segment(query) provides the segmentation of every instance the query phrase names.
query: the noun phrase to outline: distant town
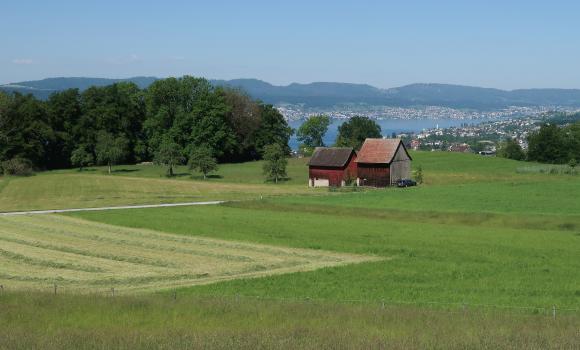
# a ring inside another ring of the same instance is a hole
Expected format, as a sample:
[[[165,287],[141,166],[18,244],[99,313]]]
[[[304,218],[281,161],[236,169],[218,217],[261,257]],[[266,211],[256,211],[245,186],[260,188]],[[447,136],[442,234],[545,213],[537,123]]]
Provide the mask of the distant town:
[[[576,108],[557,106],[533,106],[527,107],[513,106],[508,108],[490,111],[465,110],[439,106],[405,107],[351,105],[324,108],[305,108],[299,105],[280,105],[276,107],[288,121],[297,121],[304,120],[313,115],[323,114],[328,115],[333,119],[348,119],[356,115],[364,116],[377,120],[465,120],[460,126],[427,128],[420,131],[405,131],[383,135],[387,138],[401,138],[409,148],[416,150],[448,151],[457,152],[473,152],[485,155],[495,155],[498,143],[509,138],[514,139],[524,150],[528,147],[527,138],[530,133],[538,130],[543,122],[550,122],[554,117],[572,115],[580,112],[580,108]]]
[[[528,116],[536,116],[550,112],[575,112],[580,110],[580,108],[565,107],[559,106],[513,106],[502,109],[486,111],[482,111],[467,109],[457,109],[448,107],[436,106],[402,107],[346,104],[323,108],[309,108],[294,104],[281,104],[276,107],[285,118],[289,121],[303,120],[312,115],[324,114],[329,116],[334,119],[348,119],[357,115],[379,120],[390,119],[454,119],[463,120],[496,119],[510,118]]]

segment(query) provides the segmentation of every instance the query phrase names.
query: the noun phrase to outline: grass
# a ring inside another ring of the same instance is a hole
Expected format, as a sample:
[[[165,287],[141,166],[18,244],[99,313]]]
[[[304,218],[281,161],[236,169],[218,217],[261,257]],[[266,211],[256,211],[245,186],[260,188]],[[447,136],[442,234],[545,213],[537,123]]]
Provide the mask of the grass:
[[[437,349],[496,348],[579,348],[580,268],[580,177],[536,172],[517,172],[521,167],[538,165],[497,158],[442,152],[414,152],[414,166],[422,165],[426,183],[416,188],[369,190],[351,193],[316,191],[306,188],[306,170],[303,158],[290,161],[290,180],[278,186],[261,181],[259,162],[221,166],[218,176],[205,182],[185,175],[166,180],[161,167],[122,167],[110,177],[100,167],[88,172],[62,171],[45,173],[26,179],[0,179],[0,196],[13,202],[0,201],[0,208],[25,208],[75,204],[89,206],[108,201],[122,204],[180,200],[179,196],[197,195],[201,199],[246,199],[218,206],[143,209],[70,213],[50,220],[89,220],[87,232],[69,225],[65,236],[38,223],[35,234],[26,238],[40,249],[60,247],[63,257],[47,257],[19,251],[3,235],[0,257],[23,269],[19,277],[41,268],[78,275],[106,274],[109,266],[65,259],[67,255],[89,252],[112,265],[134,264],[150,271],[178,269],[189,260],[179,252],[193,246],[133,237],[129,232],[159,232],[185,241],[268,247],[274,252],[304,250],[314,254],[348,257],[377,256],[380,260],[246,279],[236,279],[178,288],[176,301],[171,291],[118,297],[34,294],[7,291],[0,296],[0,307],[6,316],[0,319],[0,342],[10,348],[351,348]],[[131,279],[125,285],[136,284],[143,290],[160,290],[158,284],[180,287],[174,281]],[[250,253],[232,254],[223,273],[253,264],[230,259]],[[72,250],[61,250],[71,239],[79,244]],[[174,251],[158,251],[151,246],[171,246]],[[548,315],[555,304],[559,316],[554,320]],[[199,272],[196,264],[182,268]],[[108,291],[110,281],[98,286]],[[70,182],[79,188],[65,189]],[[207,253],[226,254],[219,249]]]
[[[306,188],[307,180],[299,177],[298,173],[305,173],[304,159],[292,159],[289,164],[289,180],[280,185],[264,182],[261,172],[261,162],[254,162],[222,166],[218,173],[221,178],[212,178],[205,181],[185,176],[169,179],[164,176],[165,169],[157,166],[118,166],[112,176],[107,174],[105,168],[92,168],[82,172],[75,170],[62,170],[39,173],[35,176],[20,178],[0,178],[0,211],[75,208],[183,202],[213,200],[235,200],[274,196],[313,193]],[[232,169],[239,169],[238,173]]]
[[[302,298],[308,297],[329,300],[361,300],[372,302],[383,299],[398,301],[424,303],[430,302],[545,307],[556,304],[561,307],[576,308],[580,305],[580,281],[576,273],[580,268],[580,261],[577,257],[580,235],[577,230],[543,230],[502,227],[498,225],[481,226],[455,221],[445,223],[395,220],[389,217],[365,217],[352,213],[339,212],[309,213],[307,207],[303,210],[292,210],[284,206],[278,208],[273,200],[271,208],[267,201],[261,206],[239,203],[234,206],[220,206],[197,208],[166,208],[135,210],[129,216],[120,211],[75,213],[77,217],[123,226],[158,229],[187,236],[192,235],[251,242],[256,243],[359,254],[372,254],[392,258],[389,260],[253,280],[242,280],[191,288],[186,293],[209,295],[233,295],[237,293],[267,297]]]
[[[224,349],[358,349],[362,348],[391,349],[499,349],[576,349],[580,342],[577,317],[561,315],[554,320],[546,315],[527,316],[469,310],[435,310],[396,306],[331,304],[312,301],[274,301],[243,298],[201,298],[177,294],[177,298],[150,296],[93,296],[53,295],[30,293],[5,293],[0,296],[1,309],[0,328],[1,349],[171,349],[194,349],[201,348]]]
[[[369,261],[377,258],[346,254],[339,254],[316,250],[292,249],[203,238],[176,236],[155,231],[131,229],[90,222],[63,216],[45,215],[30,216],[12,216],[0,218],[0,241],[2,245],[0,252],[0,285],[13,290],[47,290],[57,283],[60,289],[89,293],[108,288],[115,288],[118,292],[155,290],[211,283],[231,279],[263,276],[300,271],[309,271],[317,268]]]
[[[563,175],[561,174],[570,175],[576,175],[580,174],[580,170],[575,167],[571,167],[568,165],[537,165],[535,166],[529,166],[519,167],[517,170],[518,173],[531,173],[550,174],[554,174]]]
[[[264,184],[265,180],[262,171],[263,161],[249,161],[251,162],[239,163],[220,164],[217,171],[209,175],[209,180],[215,183],[221,183]],[[113,175],[120,176],[158,178],[166,178],[167,170],[165,167],[153,165],[124,165],[116,167]],[[289,158],[287,170],[288,178],[279,185],[287,186],[298,185],[305,186],[308,180],[307,165],[308,158]],[[191,171],[185,166],[179,166],[174,169],[176,179],[185,180],[202,180],[204,176],[200,173]],[[93,167],[88,169],[89,171],[104,174],[107,172],[106,167]]]

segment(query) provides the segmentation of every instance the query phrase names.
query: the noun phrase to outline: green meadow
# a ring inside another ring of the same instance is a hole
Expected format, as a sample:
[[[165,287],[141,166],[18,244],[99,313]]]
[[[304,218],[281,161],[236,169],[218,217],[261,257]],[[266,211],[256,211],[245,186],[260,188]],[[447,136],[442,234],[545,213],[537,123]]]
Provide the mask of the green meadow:
[[[435,349],[492,348],[577,348],[580,344],[580,184],[580,176],[565,174],[523,173],[517,169],[530,164],[503,159],[442,152],[413,152],[414,167],[422,166],[426,183],[414,188],[399,188],[332,191],[306,188],[306,159],[292,159],[289,165],[289,180],[279,185],[263,182],[260,162],[222,165],[216,175],[205,181],[178,168],[176,179],[167,179],[159,166],[118,166],[113,175],[106,175],[103,168],[46,172],[27,178],[0,180],[1,210],[41,209],[56,205],[64,207],[218,199],[236,199],[221,205],[68,213],[69,217],[130,229],[145,230],[188,239],[200,238],[246,244],[373,257],[372,261],[252,278],[241,278],[200,285],[163,288],[145,295],[133,295],[119,284],[116,289],[118,296],[94,296],[35,294],[10,291],[7,284],[0,305],[10,311],[8,320],[0,318],[0,338],[8,339],[13,348],[37,347],[49,339],[55,339],[48,348],[73,347],[84,337],[98,337],[99,341],[84,342],[85,348],[119,347],[132,348],[202,347],[204,343],[216,348],[431,348]],[[39,331],[39,323],[50,325],[46,331]],[[33,337],[19,336],[30,331]]]
[[[191,173],[183,166],[176,169],[177,176],[170,178],[166,177],[166,168],[154,165],[119,165],[114,167],[111,176],[107,172],[106,167],[92,167],[79,171],[75,169],[41,172],[29,177],[0,177],[0,212],[9,211],[95,207],[203,201],[212,200],[241,200],[272,196],[320,193],[322,191],[308,191],[307,184],[306,159],[293,159],[289,161],[288,172],[289,179],[278,185],[264,181],[261,161],[237,164],[224,164],[207,180],[202,180],[201,174]]]

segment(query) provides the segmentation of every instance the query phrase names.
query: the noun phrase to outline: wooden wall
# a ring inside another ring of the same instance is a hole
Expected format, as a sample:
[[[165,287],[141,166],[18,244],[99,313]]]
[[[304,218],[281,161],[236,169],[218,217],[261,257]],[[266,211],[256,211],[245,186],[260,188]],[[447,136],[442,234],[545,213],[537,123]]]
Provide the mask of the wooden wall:
[[[388,164],[374,164],[358,163],[358,167],[357,169],[359,181],[359,185],[364,186],[381,187],[385,187],[390,185],[390,169]]]
[[[345,167],[323,167],[309,166],[309,186],[312,186],[312,179],[328,179],[329,185],[330,186],[338,187],[342,186],[343,181],[345,182],[350,179],[355,180],[357,175],[357,170],[356,155],[353,154]]]

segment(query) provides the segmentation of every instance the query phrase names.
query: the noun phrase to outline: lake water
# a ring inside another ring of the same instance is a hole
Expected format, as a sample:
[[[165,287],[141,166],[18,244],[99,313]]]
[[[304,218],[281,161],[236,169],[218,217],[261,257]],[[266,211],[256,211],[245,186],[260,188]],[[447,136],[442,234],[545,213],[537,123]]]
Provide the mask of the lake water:
[[[488,119],[481,119],[473,120],[451,119],[411,119],[413,120],[401,119],[375,120],[380,125],[382,135],[390,137],[393,132],[397,133],[412,132],[419,132],[425,129],[432,129],[437,127],[444,128],[460,126],[465,123],[470,124],[478,124],[489,120]],[[328,130],[323,139],[325,145],[332,146],[336,140],[338,133],[338,127],[347,120],[341,119],[332,119],[331,125],[329,126]],[[293,150],[298,150],[298,143],[295,133],[291,138],[289,144]],[[303,119],[298,121],[292,121],[288,124],[296,131],[304,121]]]

